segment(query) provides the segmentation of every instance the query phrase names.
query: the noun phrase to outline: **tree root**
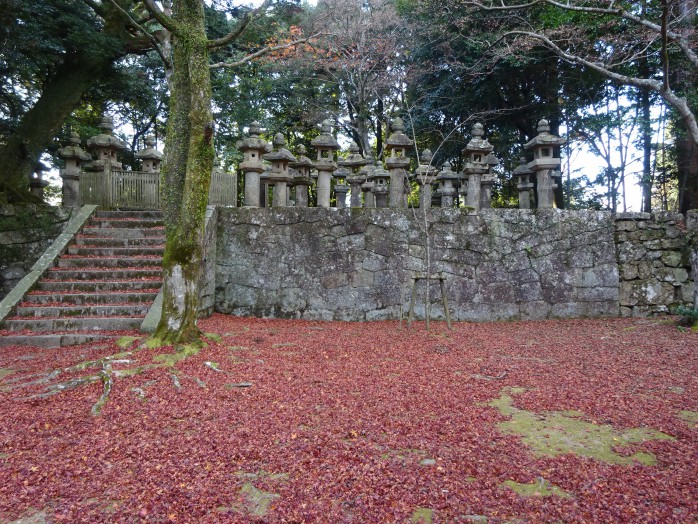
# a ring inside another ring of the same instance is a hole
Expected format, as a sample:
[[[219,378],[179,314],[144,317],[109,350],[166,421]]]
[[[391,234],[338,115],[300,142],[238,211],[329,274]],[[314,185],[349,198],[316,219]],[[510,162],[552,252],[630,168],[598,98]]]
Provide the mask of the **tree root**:
[[[112,367],[110,362],[106,361],[103,364],[103,368],[99,375],[103,383],[103,392],[100,398],[93,406],[91,411],[94,416],[98,416],[107,402],[113,386]]]

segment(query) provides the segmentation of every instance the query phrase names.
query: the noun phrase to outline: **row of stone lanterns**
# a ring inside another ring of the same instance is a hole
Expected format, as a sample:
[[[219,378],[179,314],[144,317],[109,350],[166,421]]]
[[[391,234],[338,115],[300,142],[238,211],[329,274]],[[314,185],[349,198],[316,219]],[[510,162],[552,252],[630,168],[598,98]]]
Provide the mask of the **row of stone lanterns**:
[[[351,193],[351,207],[406,207],[409,187],[408,180],[416,182],[420,190],[420,207],[430,207],[432,202],[432,185],[438,184],[436,195],[442,207],[453,207],[460,190],[467,207],[476,210],[491,207],[492,188],[496,181],[494,169],[500,162],[493,153],[493,147],[484,136],[484,129],[481,123],[474,124],[471,130],[471,139],[463,150],[464,168],[460,173],[454,171],[448,161],[439,170],[432,165],[433,154],[427,149],[422,153],[418,167],[412,175],[407,172],[410,162],[408,155],[414,144],[404,132],[404,124],[399,117],[392,122],[392,133],[386,141],[386,169],[361,155],[356,144],[352,144],[346,158],[335,161],[335,153],[341,148],[333,136],[331,122],[327,120],[322,123],[321,134],[310,143],[318,152],[314,161],[305,156],[305,148],[300,146],[295,156],[285,148],[285,141],[281,133],[275,136],[273,149],[260,137],[261,129],[259,122],[251,123],[249,137],[238,142],[237,147],[245,155],[240,167],[245,177],[245,205],[255,207],[266,206],[266,183],[274,186],[273,207],[291,206],[290,188],[295,188],[295,206],[308,207],[308,190],[312,178],[316,179],[317,207],[331,207],[331,179],[335,180],[334,188],[337,207],[345,207],[347,193]],[[541,120],[538,125],[538,135],[524,146],[533,154],[533,162],[526,163],[524,158],[513,173],[518,182],[520,208],[532,208],[534,200],[532,190],[537,187],[537,208],[549,208],[553,206],[554,176],[559,175],[560,158],[554,152],[564,141],[551,133],[547,120]],[[272,169],[267,169],[262,160],[270,161]],[[532,179],[533,174],[536,178],[535,186]]]
[[[58,150],[57,155],[66,162],[64,168],[59,172],[63,181],[62,188],[62,200],[63,206],[76,206],[80,204],[79,189],[79,180],[81,171],[96,172],[101,172],[107,169],[121,170],[123,166],[118,160],[117,155],[123,152],[127,147],[126,143],[113,135],[113,121],[110,116],[104,116],[99,125],[100,133],[90,138],[86,142],[87,147],[94,152],[94,157],[81,148],[81,140],[77,132],[72,132],[69,141],[69,145]],[[142,161],[142,172],[159,172],[163,154],[155,148],[155,140],[153,136],[148,136],[145,141],[146,147],[136,153],[136,157]]]

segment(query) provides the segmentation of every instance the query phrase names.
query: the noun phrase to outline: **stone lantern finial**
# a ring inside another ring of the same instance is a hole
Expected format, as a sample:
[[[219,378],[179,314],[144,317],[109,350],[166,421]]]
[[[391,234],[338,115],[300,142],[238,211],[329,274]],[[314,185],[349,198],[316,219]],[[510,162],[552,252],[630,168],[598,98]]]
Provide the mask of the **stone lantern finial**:
[[[255,120],[250,124],[249,129],[249,135],[254,138],[258,138],[260,134],[261,134],[263,130],[261,126],[261,123]]]
[[[534,185],[530,178],[530,176],[535,173],[528,167],[526,159],[523,155],[520,159],[520,164],[513,171],[512,176],[518,179],[517,186],[519,197],[519,209],[531,209],[532,207],[531,191],[534,187]]]
[[[537,128],[537,132],[540,133],[546,133],[550,132],[550,128],[549,123],[546,119],[541,119],[538,123]]]

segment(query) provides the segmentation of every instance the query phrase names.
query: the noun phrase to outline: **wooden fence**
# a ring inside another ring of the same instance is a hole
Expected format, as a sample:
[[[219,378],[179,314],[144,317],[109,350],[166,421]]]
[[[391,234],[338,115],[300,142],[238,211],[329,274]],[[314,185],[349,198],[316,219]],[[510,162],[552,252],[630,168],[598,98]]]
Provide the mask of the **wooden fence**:
[[[160,191],[160,173],[154,172],[143,172],[106,169],[101,172],[80,172],[80,199],[81,205],[91,204],[100,206],[107,209],[157,209],[161,208]],[[217,170],[212,173],[209,195],[209,205],[237,206],[237,184],[236,175]]]

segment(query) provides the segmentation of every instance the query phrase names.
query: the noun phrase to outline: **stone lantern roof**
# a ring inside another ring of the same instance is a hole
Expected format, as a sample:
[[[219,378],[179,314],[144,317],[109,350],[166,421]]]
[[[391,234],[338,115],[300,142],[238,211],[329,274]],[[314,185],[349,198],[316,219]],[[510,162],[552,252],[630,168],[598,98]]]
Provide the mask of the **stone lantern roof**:
[[[306,156],[307,149],[301,143],[296,149],[295,161],[289,162],[289,167],[293,168],[296,171],[293,182],[297,185],[303,184],[307,185],[310,184],[310,171],[314,165],[311,159]]]
[[[266,178],[269,182],[286,182],[292,178],[288,172],[288,166],[289,162],[293,162],[297,160],[289,150],[285,148],[286,142],[282,133],[276,133],[273,144],[275,148],[271,153],[264,154],[263,159],[272,163],[272,171],[265,172]]]
[[[484,162],[485,155],[490,153],[493,149],[493,147],[487,139],[483,138],[484,134],[484,129],[482,123],[475,123],[471,129],[471,139],[461,153],[466,156],[466,160],[472,161],[471,156],[472,153],[478,153],[482,154],[482,161]]]
[[[349,149],[350,153],[345,159],[341,159],[337,162],[340,166],[345,167],[349,169],[359,169],[365,165],[369,162],[360,152],[358,145],[353,141]]]
[[[425,148],[420,157],[420,161],[419,165],[415,171],[413,177],[418,184],[431,184],[434,180],[438,172],[437,168],[431,164],[433,157],[431,150]]]
[[[452,181],[460,179],[460,174],[452,170],[452,164],[448,161],[443,164],[440,172],[436,178],[437,181]]]
[[[259,137],[262,131],[261,124],[257,121],[255,121],[250,124],[249,131],[249,137],[241,140],[236,143],[237,150],[244,151],[252,149],[257,149],[263,151],[271,151],[271,146],[264,140]]]
[[[155,139],[153,135],[148,135],[145,140],[146,148],[139,151],[135,154],[136,158],[143,160],[150,160],[161,161],[163,157],[163,153],[162,153],[155,148]]]
[[[512,173],[513,176],[522,177],[527,177],[534,173],[528,166],[527,162],[525,157],[520,157],[520,164],[516,167]]]
[[[399,116],[393,120],[391,127],[393,132],[386,141],[386,150],[390,151],[396,148],[401,148],[405,149],[412,148],[413,144],[409,137],[404,133],[405,127],[403,121]]]
[[[80,162],[84,161],[91,160],[91,156],[80,147],[81,140],[77,132],[73,131],[69,139],[70,145],[64,147],[57,150],[57,153],[60,158],[65,160],[72,159],[76,160]]]
[[[541,119],[537,126],[538,135],[524,145],[525,150],[532,150],[534,158],[528,165],[533,171],[550,170],[555,169],[560,166],[561,162],[559,156],[555,156],[554,150],[556,146],[560,146],[564,144],[565,140],[557,136],[550,133],[550,127],[547,120]]]
[[[114,126],[113,124],[113,120],[110,116],[104,115],[98,127],[103,132],[92,137],[87,140],[87,145],[89,148],[100,149],[113,149],[119,151],[124,151],[127,147],[125,142],[116,137],[112,134]]]
[[[559,146],[564,144],[565,140],[557,136],[550,133],[550,127],[549,122],[545,119],[541,119],[538,124],[537,129],[538,135],[524,145],[524,149],[530,150],[537,146]]]
[[[332,134],[332,124],[330,120],[326,118],[321,125],[321,134],[311,141],[311,145],[317,149],[327,149],[334,151],[341,149],[337,141]]]

